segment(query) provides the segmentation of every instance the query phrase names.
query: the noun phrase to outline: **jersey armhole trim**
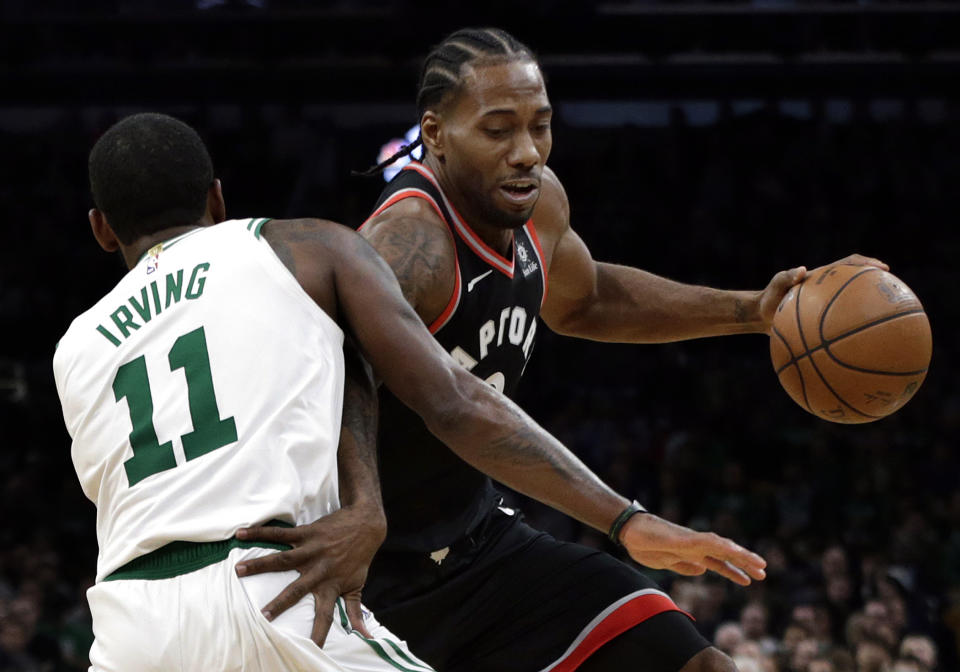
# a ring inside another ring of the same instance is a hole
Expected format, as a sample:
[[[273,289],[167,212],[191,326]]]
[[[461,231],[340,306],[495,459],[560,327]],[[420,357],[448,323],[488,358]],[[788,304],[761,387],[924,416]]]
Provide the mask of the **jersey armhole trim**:
[[[252,231],[256,239],[261,240],[261,231],[264,225],[274,218],[262,218],[257,224],[253,225]]]
[[[461,274],[455,246],[454,244],[455,278],[455,285],[450,299],[442,312],[428,327],[429,332],[434,335],[444,326],[449,322],[456,310],[459,304],[462,292],[461,281]]]
[[[359,233],[370,221],[391,206],[404,199],[413,197],[420,198],[428,202],[443,222],[449,227],[449,223],[436,202],[430,194],[420,189],[410,187],[399,190],[393,194],[370,215],[357,229]]]

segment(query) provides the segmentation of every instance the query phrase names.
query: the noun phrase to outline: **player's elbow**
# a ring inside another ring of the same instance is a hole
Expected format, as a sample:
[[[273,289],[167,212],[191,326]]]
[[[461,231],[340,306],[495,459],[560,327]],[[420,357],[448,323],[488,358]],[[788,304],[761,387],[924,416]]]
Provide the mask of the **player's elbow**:
[[[429,413],[422,416],[427,426],[433,434],[459,454],[471,443],[470,439],[482,438],[487,425],[491,424],[491,417],[489,396],[497,393],[467,371],[458,367],[450,372],[450,385],[440,393],[433,394]]]
[[[550,314],[542,314],[545,324],[555,333],[566,336],[584,338],[592,338],[596,321],[591,315],[590,307],[586,305],[576,306],[566,306],[563,311],[556,311]]]

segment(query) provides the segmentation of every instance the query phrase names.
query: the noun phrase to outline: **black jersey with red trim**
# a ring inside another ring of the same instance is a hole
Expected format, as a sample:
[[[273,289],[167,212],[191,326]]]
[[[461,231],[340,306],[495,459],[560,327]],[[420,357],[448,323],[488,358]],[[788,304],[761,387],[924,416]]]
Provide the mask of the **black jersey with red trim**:
[[[440,344],[465,368],[508,396],[513,396],[534,346],[538,316],[547,289],[542,250],[532,220],[515,230],[510,258],[505,258],[487,246],[447,200],[433,174],[425,165],[415,162],[407,165],[383,190],[371,218],[404,198],[420,198],[428,201],[447,225],[456,250],[456,276],[452,295],[443,313],[428,327]],[[500,499],[489,478],[468,465],[430,433],[421,419],[384,388],[380,395],[380,476],[389,528],[384,548],[429,552],[445,548],[472,531]]]

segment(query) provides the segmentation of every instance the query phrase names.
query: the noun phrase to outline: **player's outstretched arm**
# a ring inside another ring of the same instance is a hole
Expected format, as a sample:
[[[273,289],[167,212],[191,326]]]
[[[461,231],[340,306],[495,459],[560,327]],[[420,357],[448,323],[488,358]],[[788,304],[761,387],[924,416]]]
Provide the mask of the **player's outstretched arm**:
[[[558,333],[587,339],[612,342],[653,343],[741,333],[765,333],[769,331],[774,312],[789,288],[804,278],[805,268],[799,267],[776,273],[764,289],[753,291],[724,290],[678,282],[637,268],[595,261],[584,242],[570,226],[569,205],[563,188],[555,174],[545,170],[542,196],[533,217],[538,229],[557,240],[549,268],[550,290],[541,314],[548,326]],[[854,253],[841,261],[846,263],[875,265],[886,270],[886,265],[875,259]]]
[[[337,286],[341,309],[374,369],[397,396],[422,416],[430,430],[467,462],[495,479],[605,532],[629,502],[607,486],[560,443],[508,399],[455,363],[432,338],[404,299],[390,269],[365,243],[350,243],[356,257],[337,270]],[[652,548],[659,553],[671,553],[683,560],[668,565],[687,572],[697,560],[741,583],[745,577],[763,578],[763,560],[741,548],[739,553],[715,548],[717,539],[735,547],[734,543],[712,535],[691,545],[688,538],[669,537],[664,532],[686,530],[650,515],[649,520],[660,522],[657,536],[649,536],[650,525],[639,528],[636,521],[629,522],[629,548],[642,560],[666,562],[667,557],[641,554],[643,536],[656,544]],[[702,554],[718,555],[743,570],[729,569],[702,558]],[[701,555],[690,554],[685,547],[694,546]]]
[[[291,545],[292,549],[237,564],[238,575],[249,575],[267,572],[297,570],[301,575],[262,609],[269,619],[273,619],[311,592],[315,598],[315,619],[311,638],[321,647],[331,626],[336,598],[344,596],[351,626],[365,636],[371,637],[365,626],[360,606],[360,597],[370,564],[386,533],[386,523],[377,471],[376,442],[378,407],[376,388],[371,370],[349,338],[344,346],[345,380],[343,412],[338,457],[338,469],[341,509],[310,524],[293,528],[257,527],[240,530],[237,534],[240,539],[266,541]]]
[[[635,268],[587,260],[589,253],[582,240],[571,231],[559,244],[550,271],[551,291],[542,312],[543,318],[553,330],[566,335],[606,342],[655,343],[742,333],[768,333],[777,306],[790,288],[805,278],[806,270],[803,266],[776,273],[763,290],[752,291],[724,290],[682,283]],[[887,268],[883,262],[854,253],[841,262]]]
[[[439,346],[404,300],[388,266],[363,245],[355,248],[359,260],[338,271],[338,290],[343,311],[376,371],[399,398],[421,414],[430,429],[468,463],[509,486],[605,532],[629,503],[614,492],[561,444],[500,393],[460,367]],[[695,532],[646,513],[629,518],[619,537],[633,557],[643,564],[687,574],[714,571],[742,585],[764,578],[765,560],[717,534]],[[362,277],[368,279],[361,293],[354,292]]]

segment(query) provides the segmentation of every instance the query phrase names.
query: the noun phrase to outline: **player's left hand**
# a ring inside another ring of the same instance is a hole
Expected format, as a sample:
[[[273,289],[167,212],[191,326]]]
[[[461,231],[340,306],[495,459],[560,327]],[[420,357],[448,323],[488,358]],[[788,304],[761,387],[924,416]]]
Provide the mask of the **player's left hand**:
[[[238,530],[237,537],[245,542],[254,540],[291,545],[292,549],[238,563],[236,570],[239,577],[270,572],[296,570],[301,575],[261,610],[268,620],[272,620],[311,592],[315,599],[315,617],[311,639],[322,647],[331,626],[337,597],[344,596],[351,627],[369,639],[370,634],[364,625],[360,597],[370,564],[385,535],[385,524],[379,516],[362,507],[345,507],[310,524],[290,528],[272,527],[255,527]]]
[[[805,279],[807,272],[805,267],[802,266],[788,270],[782,271],[776,274],[761,293],[759,299],[759,315],[763,322],[765,332],[769,333],[772,326],[773,319],[777,309],[786,293],[795,285],[801,282]],[[877,267],[883,270],[890,270],[886,263],[874,258],[855,253],[836,261],[832,264],[868,265]]]
[[[631,517],[622,528],[620,540],[632,558],[642,565],[655,569],[665,569],[684,575],[700,575],[710,570],[740,585],[749,585],[752,580],[761,580],[765,578],[766,561],[760,556],[748,550],[731,540],[711,532],[699,532],[671,522],[650,513],[641,513]]]

